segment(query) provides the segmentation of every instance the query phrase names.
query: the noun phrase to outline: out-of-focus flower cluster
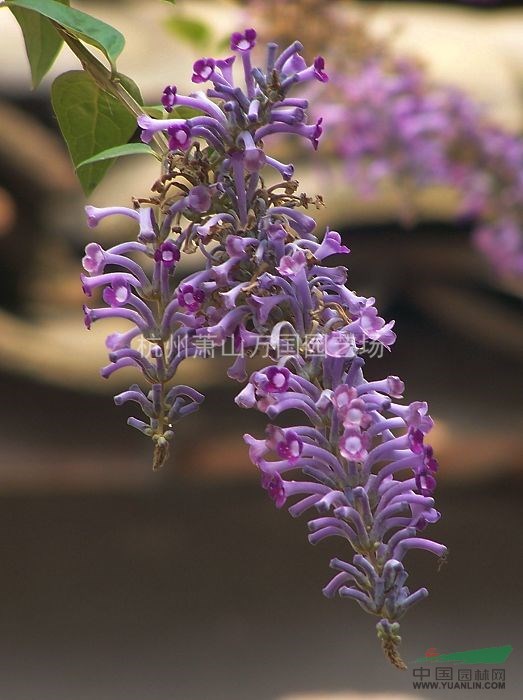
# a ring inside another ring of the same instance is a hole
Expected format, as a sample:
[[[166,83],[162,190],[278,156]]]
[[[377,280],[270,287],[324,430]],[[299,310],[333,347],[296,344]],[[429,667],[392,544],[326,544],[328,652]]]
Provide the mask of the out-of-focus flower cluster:
[[[385,179],[396,183],[399,190],[409,194],[432,185],[444,185],[455,189],[460,194],[462,215],[473,219],[476,223],[473,234],[474,242],[498,272],[519,275],[523,274],[523,140],[492,124],[478,105],[462,91],[451,87],[431,84],[424,70],[412,60],[381,57],[364,62],[357,73],[334,75],[335,89],[329,93],[332,99],[322,109],[334,152],[341,157],[351,180],[363,194],[371,195]]]
[[[485,110],[462,90],[434,83],[424,67],[411,57],[402,56],[384,40],[376,41],[364,22],[343,11],[338,0],[306,0],[309,15],[313,13],[317,21],[303,24],[305,35],[324,47],[332,65],[331,80],[315,103],[324,118],[325,144],[332,158],[343,163],[353,187],[366,196],[372,196],[384,181],[395,183],[404,203],[404,213],[409,219],[416,215],[412,201],[416,192],[433,185],[448,186],[458,192],[461,204],[461,215],[474,220],[473,241],[499,274],[523,275],[523,139],[494,124]],[[295,0],[280,0],[277,13],[273,1],[250,0],[250,11],[258,14],[272,37],[275,29],[285,35],[294,24],[292,20],[303,12],[302,3]]]
[[[117,404],[133,401],[141,407],[144,419],[130,418],[128,422],[154,441],[153,468],[159,468],[166,460],[176,421],[197,409],[204,396],[194,388],[174,383],[177,369],[183,360],[201,353],[203,340],[208,354],[227,340],[238,353],[227,374],[242,383],[247,379],[247,360],[258,351],[261,338],[269,338],[269,366],[252,374],[236,400],[240,406],[263,411],[271,421],[290,409],[302,411],[308,424],[284,428],[270,423],[265,440],[246,436],[252,460],[260,471],[262,484],[280,508],[288,499],[299,498],[289,509],[294,516],[315,507],[320,515],[309,522],[312,544],[330,536],[343,537],[356,553],[351,563],[336,559],[330,565],[339,572],[323,592],[352,598],[378,619],[377,630],[387,657],[399,668],[405,667],[397,651],[400,619],[428,590],[408,591],[403,560],[409,549],[423,548],[442,558],[446,548],[417,534],[439,518],[432,499],[437,463],[424,438],[433,425],[425,402],[400,404],[404,384],[394,375],[374,383],[363,378],[361,353],[370,341],[388,349],[395,342],[394,323],[380,318],[373,298],[362,297],[347,287],[347,268],[326,263],[329,257],[350,252],[336,231],[327,230],[320,243],[314,234],[316,221],[302,210],[322,201],[299,193],[292,166],[267,155],[264,142],[274,133],[301,136],[316,148],[322,132],[322,117],[307,123],[308,101],[288,93],[305,81],[328,81],[321,55],[307,64],[296,41],[280,52],[275,44],[268,44],[265,69],[254,67],[251,58],[257,33],[250,29],[231,35],[232,55],[222,60],[203,58],[193,64],[193,83],[211,83],[209,90],[184,96],[172,85],[166,87],[161,100],[169,119],[138,118],[144,142],[160,131],[166,133],[170,149],[164,160],[164,172],[149,198],[136,200],[134,207],[86,208],[92,227],[107,216],[124,215],[136,220],[138,239],[105,250],[95,242],[85,248],[83,287],[89,297],[101,290],[105,307],[84,307],[86,327],[100,319],[129,320],[131,329],[107,337],[110,363],[101,371],[105,378],[124,366],[139,369],[149,389],[134,385],[114,398]],[[204,268],[179,280],[174,273],[181,256],[198,250],[203,254]],[[233,78],[233,64],[239,55],[245,88],[239,87]],[[261,173],[268,166],[281,177],[275,185],[267,186]],[[298,340],[293,351],[279,352],[289,336]],[[177,107],[193,110],[190,117],[177,117]]]

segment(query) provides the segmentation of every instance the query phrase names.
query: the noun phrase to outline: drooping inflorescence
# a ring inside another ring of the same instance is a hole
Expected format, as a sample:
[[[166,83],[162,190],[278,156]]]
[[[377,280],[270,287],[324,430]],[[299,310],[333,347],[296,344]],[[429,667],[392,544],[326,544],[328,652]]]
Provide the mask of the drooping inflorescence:
[[[85,308],[86,327],[101,318],[123,319],[131,323],[130,329],[107,337],[110,363],[101,370],[105,378],[121,367],[136,367],[142,374],[149,389],[134,385],[114,398],[117,404],[134,400],[145,414],[128,422],[154,440],[154,469],[165,463],[177,420],[199,408],[204,396],[194,388],[175,384],[176,369],[185,358],[208,353],[229,343],[236,357],[227,374],[245,383],[248,359],[256,355],[262,338],[269,349],[269,366],[253,372],[235,401],[244,408],[256,407],[272,421],[291,408],[305,413],[307,425],[281,428],[271,423],[263,440],[245,436],[264,486],[279,508],[295,495],[301,497],[288,508],[293,516],[315,507],[321,515],[309,521],[312,544],[330,535],[343,537],[356,552],[351,563],[335,559],[330,565],[339,572],[323,592],[352,598],[379,619],[378,631],[388,658],[400,668],[398,621],[410,606],[428,594],[424,587],[413,593],[407,588],[403,557],[412,548],[424,548],[443,558],[446,549],[417,534],[440,517],[432,500],[437,464],[424,438],[432,426],[425,402],[399,404],[404,383],[392,376],[380,382],[365,382],[361,354],[369,344],[389,348],[394,342],[393,322],[386,323],[374,307],[374,299],[357,295],[346,286],[347,268],[324,263],[329,256],[349,253],[338,233],[328,230],[320,243],[314,234],[315,220],[301,209],[323,203],[299,193],[292,167],[265,153],[265,140],[274,134],[292,134],[306,138],[316,148],[322,131],[321,119],[307,124],[307,100],[288,95],[300,82],[328,79],[321,56],[308,66],[301,56],[299,41],[279,53],[276,44],[268,44],[265,70],[252,66],[251,58],[257,35],[252,28],[231,37],[232,56],[220,61],[205,57],[194,63],[192,81],[199,84],[211,81],[212,88],[183,97],[173,85],[165,88],[161,102],[170,118],[139,117],[144,142],[160,130],[167,135],[170,150],[165,156],[162,177],[154,184],[151,198],[137,200],[132,208],[86,208],[91,227],[108,215],[125,215],[137,221],[138,239],[105,250],[95,243],[87,245],[82,280],[87,296],[102,288],[103,308]],[[204,267],[180,280],[174,276],[180,256],[197,251],[202,254]],[[241,58],[245,88],[237,87],[232,72],[237,54]],[[264,168],[272,169],[278,180],[266,185]],[[176,117],[177,107],[190,108],[192,117]]]

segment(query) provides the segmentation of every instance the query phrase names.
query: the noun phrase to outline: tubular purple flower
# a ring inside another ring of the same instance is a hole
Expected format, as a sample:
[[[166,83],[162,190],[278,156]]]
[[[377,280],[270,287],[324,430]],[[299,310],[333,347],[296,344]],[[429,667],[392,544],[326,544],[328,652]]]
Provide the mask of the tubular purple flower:
[[[248,113],[247,115],[250,122],[256,122],[259,117],[260,101],[257,99],[253,99],[250,103]]]
[[[103,299],[109,306],[116,307],[123,306],[128,303],[131,295],[130,287],[127,280],[122,276],[115,277],[112,279],[111,286],[106,287],[103,292]]]
[[[180,259],[180,250],[171,240],[167,240],[157,248],[154,254],[154,260],[162,265],[170,271]]]
[[[294,166],[291,164],[285,164],[269,156],[265,156],[265,162],[272,167],[277,170],[286,181],[291,180],[294,174]]]
[[[136,263],[125,256],[113,253],[121,247],[117,246],[105,251],[96,243],[86,245],[86,255],[82,261],[84,269],[92,275],[97,275],[102,273],[107,265],[115,265],[126,268],[137,278],[144,289],[147,289],[150,285],[148,278],[142,268]],[[139,249],[142,253],[143,246],[136,244],[136,246],[129,246],[129,253]],[[85,276],[83,280],[85,285]]]
[[[171,112],[173,108],[176,103],[176,86],[166,86],[162,94],[161,102],[166,112]]]
[[[250,54],[255,45],[256,33],[255,29],[247,29],[243,34],[239,33],[233,33],[230,44],[231,50],[239,52],[243,61],[245,83],[247,90],[247,95],[251,100],[255,95],[255,87],[252,72],[252,68]]]
[[[350,254],[350,249],[341,243],[341,239],[340,234],[334,231],[327,230],[322,242],[314,252],[315,258],[320,261],[329,256],[335,254]]]
[[[149,328],[147,322],[142,318],[140,314],[132,310],[124,308],[100,308],[92,309],[83,304],[84,318],[84,322],[87,329],[91,328],[92,323],[100,319],[109,318],[122,318],[130,321],[139,327],[142,331],[146,331]]]
[[[271,117],[274,122],[282,122],[288,124],[297,124],[302,123],[305,117],[305,111],[302,109],[296,107],[284,110],[272,110]]]
[[[315,150],[317,150],[320,138],[323,131],[321,125],[324,120],[320,117],[314,125],[296,124],[287,124],[280,122],[272,123],[261,127],[255,132],[254,137],[257,142],[269,135],[277,133],[289,133],[298,135],[310,140]]]
[[[285,367],[270,366],[263,376],[264,382],[257,386],[267,393],[279,393],[286,392],[289,387],[289,383],[290,371]]]
[[[138,236],[138,240],[145,244],[153,242],[156,239],[157,233],[155,229],[155,221],[153,209],[149,207],[143,207],[138,210],[139,218],[138,217],[140,232]]]
[[[108,336],[107,337],[105,342],[107,350],[112,351],[126,347],[129,347],[130,342],[138,335],[140,334],[140,328],[134,328],[124,333],[113,333]]]
[[[283,85],[289,84],[289,85],[314,79],[324,83],[328,82],[329,78],[324,69],[325,67],[325,61],[323,57],[319,56],[314,59],[313,65],[308,67],[301,67],[301,69],[293,72],[284,80]],[[288,66],[292,59],[289,59],[285,65]]]
[[[180,119],[157,119],[153,118],[148,115],[140,115],[137,120],[138,126],[142,129],[141,140],[146,143],[150,142],[155,133],[160,131],[167,130],[171,127],[180,126],[184,125],[186,120]]]
[[[85,251],[86,255],[82,259],[83,268],[88,272],[95,275],[100,273],[103,271],[105,264],[105,252],[99,244],[95,243],[91,243],[86,246]]]
[[[365,460],[368,454],[367,448],[370,445],[366,434],[361,432],[359,428],[351,427],[346,429],[339,442],[340,452],[347,460],[360,462]]]
[[[168,141],[170,150],[188,150],[192,144],[191,137],[192,129],[186,124],[179,125],[172,125],[167,128],[169,138]]]
[[[266,474],[268,473],[262,473],[262,486],[267,491],[277,508],[282,508],[286,501],[286,495],[284,485],[282,480],[278,473]]]
[[[154,411],[152,403],[147,398],[138,385],[132,385],[130,389],[114,396],[114,403],[119,406],[128,401],[133,401],[139,404],[145,414],[150,417],[154,417]]]
[[[298,274],[304,270],[307,265],[307,260],[305,255],[302,250],[297,249],[292,252],[292,255],[287,255],[283,256],[278,267],[276,268],[279,273],[293,280]]]
[[[287,61],[286,60],[281,69],[281,73],[286,76],[295,74],[306,69],[307,66],[305,61],[302,56],[298,53],[293,53]]]
[[[218,77],[215,71],[216,62],[212,59],[208,58],[203,58],[196,61],[193,65],[193,70],[192,81],[196,83],[202,83]]]
[[[232,85],[234,81],[232,71],[236,56],[228,56],[226,59],[221,59],[216,61],[216,65],[222,75],[227,82]]]
[[[192,285],[184,284],[179,287],[177,295],[178,304],[182,307],[186,307],[192,313],[196,312],[200,307],[205,297],[203,290],[196,290]]]
[[[222,123],[226,123],[225,117],[223,111],[202,92],[192,93],[190,96],[178,95],[176,86],[170,86],[169,98],[169,102],[172,102],[173,106],[183,106],[202,111]]]
[[[253,173],[257,172],[262,168],[265,163],[266,157],[262,149],[256,147],[252,135],[249,131],[242,131],[238,137],[239,141],[243,142],[245,148],[244,153],[244,162],[245,168],[248,172]]]
[[[82,288],[85,295],[91,297],[94,289],[104,285],[114,283],[115,278],[121,282],[125,282],[128,286],[130,284],[136,287],[140,286],[139,280],[127,273],[107,273],[93,276],[80,275],[82,283]]]
[[[92,228],[97,226],[100,221],[109,216],[120,214],[131,218],[138,219],[139,215],[136,210],[125,207],[110,207],[100,208],[89,205],[85,207],[85,209],[87,216],[88,226]]]
[[[329,78],[325,71],[325,59],[321,56],[319,56],[314,59],[313,65],[314,71],[314,77],[321,82],[328,82]]]
[[[292,208],[275,206],[270,213],[272,217],[274,214],[283,215],[289,219],[290,224],[300,235],[309,234],[315,229],[316,223],[314,219]]]
[[[210,209],[212,200],[212,195],[210,190],[207,186],[199,185],[192,188],[187,197],[186,200],[188,206],[197,213],[204,214]]]
[[[300,52],[304,48],[302,43],[298,41],[295,41],[285,49],[274,62],[274,70],[281,71],[286,62],[295,54]]]
[[[246,29],[244,33],[236,32],[231,35],[230,46],[231,50],[241,52],[249,52],[255,47],[257,32],[252,28],[250,29]]]
[[[268,434],[267,445],[280,457],[287,461],[289,465],[295,466],[303,450],[303,442],[299,436],[292,430],[284,430],[276,426],[269,426],[267,433]]]

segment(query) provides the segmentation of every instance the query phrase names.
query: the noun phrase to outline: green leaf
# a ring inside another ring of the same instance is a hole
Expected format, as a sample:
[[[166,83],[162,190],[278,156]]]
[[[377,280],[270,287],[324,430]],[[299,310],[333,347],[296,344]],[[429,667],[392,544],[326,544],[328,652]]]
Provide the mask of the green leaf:
[[[127,91],[136,101],[139,105],[143,106],[143,100],[140,89],[136,83],[129,77],[121,73],[117,73],[116,78]]]
[[[6,6],[10,8],[20,8],[33,11],[55,22],[79,39],[101,50],[106,56],[114,71],[116,58],[121,54],[125,44],[125,39],[119,31],[107,24],[87,14],[62,4],[56,0],[5,0]]]
[[[143,105],[143,109],[145,113],[154,118],[160,119],[164,118],[164,109],[162,105]]]
[[[123,156],[150,154],[155,155],[155,153],[151,147],[144,143],[130,143],[110,148],[100,152],[83,161],[77,165],[77,170],[87,165],[98,162]]]
[[[210,29],[206,23],[198,19],[190,17],[177,15],[169,19],[164,23],[168,30],[180,38],[188,41],[197,46],[202,46],[210,43],[212,36]]]
[[[190,107],[182,106],[174,107],[168,114],[164,109],[163,105],[144,105],[143,109],[150,117],[161,119],[177,118],[188,119],[193,117],[202,115],[203,111]]]
[[[53,64],[62,46],[63,41],[49,20],[40,14],[30,10],[12,7],[11,10],[22,30],[31,72],[33,88],[36,88]],[[61,4],[68,5],[70,0],[58,0]]]
[[[169,116],[172,118],[179,118],[188,119],[203,114],[203,111],[190,107],[182,106],[178,106],[173,108]]]
[[[53,83],[51,97],[54,111],[71,156],[72,162],[76,168],[87,159],[108,149],[126,144],[136,129],[136,120],[119,101],[99,88],[91,77],[83,71],[70,71],[59,76]],[[85,194],[90,194],[102,179],[113,160],[105,160],[84,166],[77,173]]]

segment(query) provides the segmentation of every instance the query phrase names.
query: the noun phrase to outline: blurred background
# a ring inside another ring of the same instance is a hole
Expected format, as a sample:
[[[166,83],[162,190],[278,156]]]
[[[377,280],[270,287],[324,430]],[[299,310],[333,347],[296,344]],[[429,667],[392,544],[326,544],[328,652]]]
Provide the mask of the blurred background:
[[[148,104],[156,104],[166,83],[188,91],[192,61],[201,55],[223,55],[228,33],[254,24],[266,39],[300,39],[313,53],[323,53],[341,81],[313,97],[317,114],[326,113],[326,134],[319,152],[281,152],[294,161],[303,190],[326,199],[318,222],[339,229],[350,248],[349,284],[360,293],[375,296],[382,316],[395,319],[399,339],[389,355],[367,360],[368,374],[375,378],[398,373],[406,382],[408,400],[428,400],[437,423],[433,440],[441,466],[437,499],[444,518],[433,528],[434,538],[450,546],[450,561],[439,573],[430,558],[411,554],[412,585],[427,585],[432,596],[403,623],[403,655],[411,668],[402,675],[385,664],[372,623],[355,605],[322,598],[333,545],[308,546],[305,523],[273,509],[247,456],[241,434],[263,432],[264,420],[235,407],[236,385],[227,379],[221,361],[188,361],[179,380],[204,390],[208,397],[201,411],[182,423],[169,465],[160,473],[151,472],[149,443],[125,425],[125,409],[114,407],[111,396],[136,378],[130,373],[102,381],[98,369],[106,363],[104,336],[114,329],[98,324],[87,334],[81,315],[80,261],[85,245],[94,237],[105,246],[132,234],[119,220],[89,232],[84,221],[82,195],[52,113],[48,94],[53,77],[79,65],[65,49],[41,87],[32,93],[20,30],[7,10],[0,12],[0,382],[0,539],[3,564],[0,575],[0,700],[247,700],[339,700],[432,697],[430,691],[413,691],[412,662],[433,646],[442,652],[511,644],[515,651],[506,666],[505,698],[520,698],[523,668],[517,661],[521,646],[521,506],[523,458],[521,276],[513,263],[518,253],[511,231],[523,211],[523,158],[519,159],[523,110],[523,2],[332,2],[309,0],[235,2],[78,2],[73,5],[118,27],[128,39],[119,69],[137,81]],[[89,201],[96,205],[129,204],[132,196],[143,196],[157,176],[155,164],[139,157],[116,164]],[[394,121],[409,95],[445,113],[446,123],[432,122],[398,137]],[[363,128],[378,138],[360,152],[350,147]],[[441,168],[435,149],[419,150],[433,143],[452,159],[452,168]],[[460,691],[439,691],[432,696],[460,697]],[[468,143],[465,156],[455,150],[456,141]],[[498,155],[515,153],[509,165]]]

